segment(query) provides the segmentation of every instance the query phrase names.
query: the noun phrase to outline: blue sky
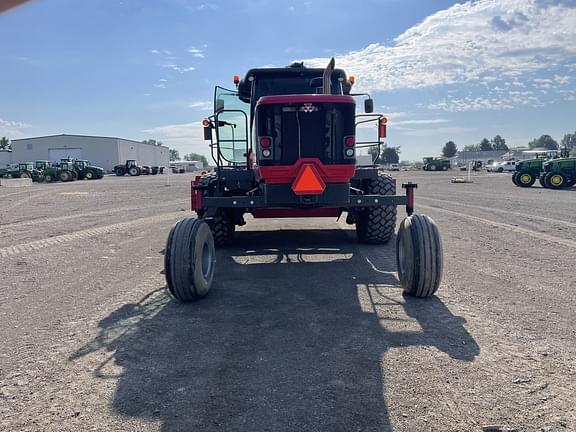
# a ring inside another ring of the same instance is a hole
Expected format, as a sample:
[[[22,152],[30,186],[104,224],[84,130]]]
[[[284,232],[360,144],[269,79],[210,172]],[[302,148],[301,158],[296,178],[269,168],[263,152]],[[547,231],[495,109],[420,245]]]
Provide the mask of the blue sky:
[[[158,138],[183,153],[191,151],[207,154],[207,148],[202,139],[199,121],[207,114],[215,83],[230,86],[232,74],[244,74],[250,67],[288,64],[295,60],[322,67],[331,56],[357,78],[357,90],[371,91],[377,108],[390,117],[388,144],[401,147],[403,160],[438,154],[445,141],[452,139],[460,147],[500,133],[513,146],[525,145],[531,138],[547,133],[558,139],[576,128],[576,0],[483,0],[459,3],[439,0],[369,0],[356,2],[332,0],[246,0],[224,1],[161,0],[144,2],[137,0],[79,2],[70,0],[34,0],[0,16],[0,134],[11,138],[66,133],[118,136],[133,139]]]

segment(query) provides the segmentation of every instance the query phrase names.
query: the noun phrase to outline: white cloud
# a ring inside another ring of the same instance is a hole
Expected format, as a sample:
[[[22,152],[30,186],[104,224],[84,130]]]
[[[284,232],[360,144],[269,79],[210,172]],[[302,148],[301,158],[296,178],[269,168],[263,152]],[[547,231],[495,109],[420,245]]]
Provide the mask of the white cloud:
[[[444,119],[412,119],[414,120],[393,121],[391,122],[395,125],[422,125],[439,124],[446,123],[450,122],[450,120]]]
[[[191,108],[203,110],[211,110],[213,107],[213,102],[211,101],[194,101],[188,105],[188,108]]]
[[[410,88],[411,89],[443,85],[459,85],[465,83],[492,83],[506,81],[509,87],[515,86],[522,87],[532,79],[543,74],[552,76],[556,70],[569,70],[576,60],[576,9],[573,4],[566,1],[520,0],[480,0],[465,2],[435,13],[396,38],[391,46],[375,43],[362,49],[337,56],[337,65],[358,77],[356,86],[358,91],[385,91]],[[323,68],[328,62],[328,57],[304,60],[306,64]]]
[[[5,136],[10,139],[19,138],[23,137],[23,130],[33,127],[29,124],[16,121],[6,120],[0,118],[0,137]]]
[[[166,84],[164,83],[158,83],[153,85],[155,86],[153,87],[160,88],[166,88]]]
[[[189,67],[182,67],[175,64],[166,64],[162,65],[163,68],[167,68],[173,70],[182,74],[185,73],[190,72],[195,70],[195,68],[191,66]]]
[[[160,50],[159,52],[157,49],[153,49],[149,51],[153,54],[160,54]]]

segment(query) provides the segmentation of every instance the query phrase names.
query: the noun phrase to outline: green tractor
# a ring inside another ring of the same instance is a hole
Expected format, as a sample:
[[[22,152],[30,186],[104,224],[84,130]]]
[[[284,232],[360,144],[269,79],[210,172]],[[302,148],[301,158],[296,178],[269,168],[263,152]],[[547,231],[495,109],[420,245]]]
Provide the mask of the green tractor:
[[[512,181],[516,186],[521,187],[531,187],[539,177],[543,170],[543,165],[547,158],[540,158],[536,157],[538,158],[525,160],[517,162],[516,166],[515,171],[512,176]]]
[[[34,162],[22,162],[18,164],[18,166],[7,171],[6,170],[6,175],[13,178],[29,178],[36,182],[44,182],[44,177],[42,172],[35,168]]]
[[[75,169],[73,161],[69,160],[63,160],[57,165],[57,174],[60,181],[64,182],[68,182],[73,181],[78,179],[78,174]]]
[[[555,189],[572,188],[576,183],[576,157],[567,158],[552,159],[543,163],[542,172],[539,178],[540,184],[545,188]]]
[[[430,157],[426,157],[422,159],[424,164],[422,169],[425,171],[446,171],[451,168],[451,163],[449,159],[443,158]]]
[[[80,180],[85,179],[90,180],[95,179],[99,179],[103,178],[104,173],[104,169],[100,167],[92,165],[89,161],[85,160],[75,160],[73,163],[76,171]]]
[[[54,182],[59,179],[58,174],[58,169],[54,166],[53,166],[51,162],[46,160],[36,160],[35,163],[35,169],[39,171],[44,178],[44,181],[48,183]]]

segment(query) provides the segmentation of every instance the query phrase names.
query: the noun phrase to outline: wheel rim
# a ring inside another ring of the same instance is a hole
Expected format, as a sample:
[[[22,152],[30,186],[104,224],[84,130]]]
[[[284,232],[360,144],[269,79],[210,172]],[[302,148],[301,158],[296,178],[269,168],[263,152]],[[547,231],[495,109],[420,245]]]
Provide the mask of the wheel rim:
[[[550,179],[550,183],[555,186],[558,186],[562,184],[563,183],[563,179],[562,176],[558,175],[552,175]]]
[[[87,179],[91,179],[93,177],[91,172],[87,172],[85,176]]]
[[[210,275],[212,269],[213,263],[212,251],[211,250],[208,243],[204,243],[202,250],[202,272],[204,279],[208,279]]]
[[[529,184],[532,179],[531,175],[529,174],[522,174],[520,177],[520,181],[524,184]]]

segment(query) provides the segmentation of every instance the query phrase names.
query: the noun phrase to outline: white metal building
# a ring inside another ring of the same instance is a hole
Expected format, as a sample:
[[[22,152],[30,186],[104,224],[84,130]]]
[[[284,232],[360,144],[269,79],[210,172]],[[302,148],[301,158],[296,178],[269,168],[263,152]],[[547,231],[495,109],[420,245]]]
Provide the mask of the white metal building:
[[[9,150],[0,149],[0,168],[3,168],[13,163],[12,152],[13,151]]]
[[[124,164],[127,159],[135,159],[139,165],[162,166],[169,167],[169,148],[115,137],[109,137],[74,135],[60,134],[62,135],[47,136],[12,140],[12,159],[14,163],[26,161],[44,160],[57,161],[63,158],[69,158],[89,160],[93,164],[101,167],[108,172],[112,172],[115,165]]]

